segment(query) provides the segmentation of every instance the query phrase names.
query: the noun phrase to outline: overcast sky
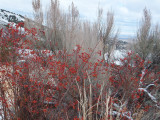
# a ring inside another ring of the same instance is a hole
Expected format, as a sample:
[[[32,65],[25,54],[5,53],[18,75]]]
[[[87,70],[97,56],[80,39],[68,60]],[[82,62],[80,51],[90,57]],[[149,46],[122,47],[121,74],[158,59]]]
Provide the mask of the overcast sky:
[[[67,10],[68,7],[72,2],[73,1],[74,3],[77,7],[80,13],[81,18],[84,19],[88,19],[92,21],[96,19],[97,12],[98,6],[104,9],[104,15],[108,10],[112,10],[114,13],[115,14],[116,26],[120,29],[121,35],[128,36],[133,36],[138,26],[138,24],[141,19],[142,14],[143,12],[143,10],[146,6],[151,11],[152,15],[152,19],[154,23],[160,22],[157,20],[160,20],[160,16],[159,11],[160,13],[160,9],[159,4],[160,6],[160,0],[65,0],[60,0],[61,7],[65,10]],[[4,9],[17,13],[31,17],[32,13],[32,0],[0,0],[0,8]],[[50,0],[41,0],[41,1],[43,5],[43,9],[45,9],[48,5],[50,2]]]

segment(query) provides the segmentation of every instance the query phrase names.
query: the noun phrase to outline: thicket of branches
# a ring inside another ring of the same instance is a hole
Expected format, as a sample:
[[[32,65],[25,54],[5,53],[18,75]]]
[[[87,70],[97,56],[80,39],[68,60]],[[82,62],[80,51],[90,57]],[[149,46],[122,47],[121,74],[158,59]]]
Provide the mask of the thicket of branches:
[[[160,51],[160,31],[159,26],[158,24],[154,26],[152,22],[151,16],[151,12],[145,8],[143,12],[143,17],[140,23],[139,28],[137,32],[137,35],[135,39],[135,43],[133,45],[133,49],[131,49],[140,56],[144,61],[147,60],[151,61],[151,63],[150,64],[146,64],[146,68],[151,69],[153,69],[155,66],[157,70],[156,69],[157,73],[159,71]]]
[[[90,23],[90,21],[84,21],[80,20],[79,16],[79,12],[73,3],[70,5],[67,12],[63,12],[60,8],[58,0],[51,0],[51,2],[46,12],[48,14],[44,15],[47,16],[48,17],[44,17],[42,10],[42,6],[40,2],[40,0],[33,0],[32,5],[33,5],[34,13],[34,18],[37,23],[41,26],[34,26],[41,29],[45,32],[45,38],[44,43],[48,50],[49,49],[50,49],[54,51],[57,49],[65,49],[69,52],[70,52],[74,49],[76,45],[81,45],[79,46],[83,47],[84,51],[89,52],[88,48],[92,48],[94,52],[92,54],[94,59],[94,54],[99,51],[103,52],[101,53],[103,54],[109,52],[108,56],[110,55],[113,50],[114,44],[118,36],[118,32],[114,32],[114,16],[113,12],[108,12],[106,16],[108,17],[105,19],[103,19],[103,10],[99,8],[97,15],[97,21],[93,23]],[[42,29],[42,23],[47,26],[46,27]]]

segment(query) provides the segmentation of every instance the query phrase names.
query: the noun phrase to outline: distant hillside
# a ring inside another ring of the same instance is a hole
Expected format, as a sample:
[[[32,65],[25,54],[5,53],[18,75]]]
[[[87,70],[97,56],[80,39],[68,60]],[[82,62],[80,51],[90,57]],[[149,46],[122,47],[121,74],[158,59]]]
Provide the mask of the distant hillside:
[[[16,24],[20,22],[24,22],[24,17],[22,15],[11,12],[3,9],[0,9],[0,23],[1,27],[3,25],[8,25],[8,23],[12,23],[10,22],[16,23]]]

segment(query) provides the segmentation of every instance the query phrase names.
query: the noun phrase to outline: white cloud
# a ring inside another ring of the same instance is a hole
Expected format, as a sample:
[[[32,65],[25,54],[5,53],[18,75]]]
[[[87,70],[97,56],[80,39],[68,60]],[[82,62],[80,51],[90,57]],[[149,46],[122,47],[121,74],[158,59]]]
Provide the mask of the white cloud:
[[[122,12],[124,14],[128,15],[129,12],[127,8],[125,7],[120,7],[120,12]]]
[[[19,10],[23,11],[26,10],[27,11],[31,11],[32,7],[31,5],[30,7],[31,3],[30,5],[31,0],[11,0],[13,1],[7,0],[0,0],[0,4],[1,2],[0,7],[0,8],[10,10]]]

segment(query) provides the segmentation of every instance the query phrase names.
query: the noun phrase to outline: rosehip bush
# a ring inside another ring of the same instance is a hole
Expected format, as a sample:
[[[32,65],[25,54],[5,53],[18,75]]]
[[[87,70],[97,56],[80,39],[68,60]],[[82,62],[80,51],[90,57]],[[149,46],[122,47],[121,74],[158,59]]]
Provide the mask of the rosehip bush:
[[[103,71],[102,61],[98,61],[94,63],[90,61],[91,55],[85,52],[81,52],[81,48],[78,44],[76,50],[69,54],[64,50],[55,51],[34,49],[34,44],[37,39],[38,42],[38,38],[35,31],[26,29],[22,32],[21,27],[17,26],[11,26],[6,30],[2,30],[1,38],[1,42],[0,46],[7,50],[7,54],[2,48],[1,53],[3,53],[0,60],[1,62],[1,75],[2,73],[1,82],[1,94],[2,110],[1,114],[4,119],[28,119],[32,120],[37,119],[65,119],[66,117],[69,119],[80,119],[86,117],[88,113],[83,113],[84,115],[81,114],[82,104],[87,101],[88,97],[93,98],[92,103],[95,104],[97,100],[99,91],[95,88],[100,88],[101,79],[107,80],[107,78],[100,78],[103,77],[99,74],[106,74]],[[89,90],[90,88],[92,94],[86,94],[84,99],[83,94]],[[92,104],[90,106],[86,105],[86,112]]]

